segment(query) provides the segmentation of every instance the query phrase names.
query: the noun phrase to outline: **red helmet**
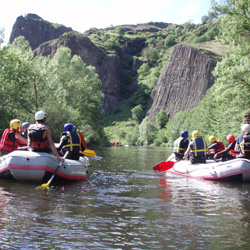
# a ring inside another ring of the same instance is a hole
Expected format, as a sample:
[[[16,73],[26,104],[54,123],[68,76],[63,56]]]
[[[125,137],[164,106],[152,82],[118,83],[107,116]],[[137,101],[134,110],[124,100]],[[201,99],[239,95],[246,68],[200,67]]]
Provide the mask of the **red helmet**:
[[[235,140],[235,138],[233,134],[229,134],[227,137],[227,142],[230,143],[234,142]]]

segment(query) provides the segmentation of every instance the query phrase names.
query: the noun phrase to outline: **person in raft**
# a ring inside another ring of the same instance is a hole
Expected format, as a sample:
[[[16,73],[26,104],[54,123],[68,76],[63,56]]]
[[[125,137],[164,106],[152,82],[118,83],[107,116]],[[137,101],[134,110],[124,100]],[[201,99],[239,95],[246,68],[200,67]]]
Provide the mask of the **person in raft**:
[[[224,142],[218,141],[218,143],[215,137],[216,136],[209,136],[209,141],[211,145],[209,146],[207,150],[208,158],[210,159],[214,159],[214,155],[225,149],[225,147],[223,143]],[[222,157],[222,154],[221,153],[216,156],[218,157]]]
[[[243,133],[238,138],[236,144],[235,150],[240,149],[240,152],[238,156],[237,154],[237,158],[245,158],[250,159],[250,125],[248,124],[243,124],[241,128]]]
[[[27,146],[28,141],[20,135],[21,130],[21,121],[17,119],[14,119],[10,121],[10,129],[5,129],[2,135],[0,146],[1,155],[4,155],[12,151],[16,150],[23,145]]]
[[[59,145],[58,150],[60,152],[64,155],[67,153],[66,158],[69,159],[75,160],[79,160],[81,154],[80,152],[85,150],[85,148],[82,143],[80,135],[75,131],[73,131],[73,125],[70,123],[68,123],[64,125],[64,131],[62,134]]]
[[[72,131],[74,131],[78,133],[81,138],[81,141],[85,149],[87,148],[85,140],[81,132],[79,131],[77,131],[77,127],[75,126],[74,125]]]
[[[221,161],[225,161],[233,159],[238,155],[238,152],[235,151],[235,146],[236,142],[235,137],[233,134],[229,134],[227,137],[227,141],[229,144],[227,148],[214,155],[214,159],[217,160],[215,159],[221,158]]]
[[[27,139],[28,127],[29,129],[30,123],[28,122],[23,122],[21,127],[21,131],[20,134],[23,138]],[[20,146],[23,147],[27,146],[27,143],[24,143],[22,141]]]
[[[183,160],[184,154],[187,149],[189,144],[188,135],[188,131],[185,130],[181,132],[181,136],[177,139],[175,140],[174,145],[173,153],[175,154],[175,160],[178,161]]]
[[[183,159],[186,160],[189,158],[192,164],[201,163],[206,163],[207,153],[207,148],[205,140],[201,137],[200,132],[197,130],[196,130],[192,132],[192,137],[190,140],[190,142],[188,148],[185,153]]]
[[[64,158],[60,156],[54,144],[51,133],[51,129],[46,125],[45,125],[47,117],[48,117],[46,113],[43,111],[39,111],[35,113],[35,118],[36,122],[35,124],[31,124],[28,129],[28,143],[29,149],[30,151],[51,153],[51,151],[52,151],[59,161],[64,162]]]

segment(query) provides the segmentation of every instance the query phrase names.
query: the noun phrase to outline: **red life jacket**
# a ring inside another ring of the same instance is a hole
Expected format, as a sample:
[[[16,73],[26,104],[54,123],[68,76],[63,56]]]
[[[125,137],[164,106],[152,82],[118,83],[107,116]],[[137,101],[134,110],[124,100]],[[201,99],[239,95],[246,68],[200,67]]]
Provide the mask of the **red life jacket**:
[[[49,144],[47,138],[43,138],[43,134],[45,129],[47,129],[43,126],[37,126],[36,124],[31,124],[28,130],[28,133],[30,141],[30,147],[39,151],[40,150],[48,149],[49,148]]]
[[[224,144],[220,141],[218,142],[216,143],[218,143],[220,147],[218,148],[213,148],[214,154],[215,154],[225,149],[225,148]],[[218,156],[219,157],[223,156],[221,155],[223,154],[220,155],[219,153]]]
[[[233,149],[231,150],[229,150],[230,155],[234,156],[235,158],[238,154],[238,152]]]
[[[85,148],[86,150],[86,143],[83,136],[81,132],[77,132],[79,135],[81,139],[81,141],[83,145]]]
[[[16,138],[14,139],[16,140],[12,141],[9,138],[10,134],[15,133],[19,133],[19,131],[17,131],[10,129],[5,129],[5,131],[3,133],[0,144],[0,150],[5,151],[13,151],[17,149],[20,145],[20,140]]]

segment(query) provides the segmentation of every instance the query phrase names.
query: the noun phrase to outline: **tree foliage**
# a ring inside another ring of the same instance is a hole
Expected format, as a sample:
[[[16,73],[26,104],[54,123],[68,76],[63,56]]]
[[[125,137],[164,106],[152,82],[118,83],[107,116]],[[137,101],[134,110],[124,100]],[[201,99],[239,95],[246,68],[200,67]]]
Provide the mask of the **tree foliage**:
[[[97,110],[101,105],[103,98],[101,87],[101,83],[93,67],[86,65],[79,56],[71,56],[71,51],[67,48],[60,47],[52,60],[47,57],[35,57],[27,42],[21,36],[15,40],[13,44],[6,47],[0,51],[0,106],[3,114],[0,119],[1,131],[7,127],[10,120],[15,118],[32,123],[34,120],[34,113],[38,110],[44,110],[49,116],[48,123],[53,132],[54,139],[59,140],[64,124],[70,122],[77,126],[79,131],[82,131],[85,136],[87,143],[98,144],[105,140],[104,132],[100,122],[102,114]]]

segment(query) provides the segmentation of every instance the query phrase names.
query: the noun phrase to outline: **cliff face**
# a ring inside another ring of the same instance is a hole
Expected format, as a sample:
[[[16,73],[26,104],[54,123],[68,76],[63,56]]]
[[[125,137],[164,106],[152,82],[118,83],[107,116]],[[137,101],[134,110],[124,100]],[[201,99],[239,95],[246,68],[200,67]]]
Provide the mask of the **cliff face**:
[[[29,14],[25,17],[18,17],[11,33],[10,42],[19,36],[24,36],[37,56],[54,56],[58,48],[62,46],[70,48],[73,55],[79,55],[86,64],[95,67],[100,79],[102,83],[102,90],[104,94],[104,100],[101,107],[106,114],[111,112],[118,108],[122,96],[127,98],[137,90],[138,86],[136,78],[138,74],[137,71],[143,62],[139,58],[147,44],[146,38],[142,35],[132,39],[121,37],[121,41],[115,55],[105,52],[94,44],[89,38],[95,30],[90,30],[82,34],[73,31],[65,26],[51,23],[34,14]],[[148,103],[147,114],[153,122],[158,112],[163,109],[170,113],[171,118],[178,110],[190,110],[197,105],[204,95],[207,89],[211,87],[214,82],[212,71],[215,67],[216,63],[209,54],[185,45],[176,45],[173,49],[172,53],[160,76],[157,84],[153,90]],[[158,26],[155,24],[132,26],[123,26],[128,34],[147,33],[152,32],[151,39],[157,38],[162,44],[164,37],[157,37],[161,28],[168,28],[168,24],[159,23]],[[100,33],[96,30],[94,34]],[[131,75],[126,74],[130,72]]]
[[[14,24],[10,39],[11,43],[17,36],[24,36],[31,46],[37,56],[49,56],[53,57],[59,47],[63,46],[71,49],[73,55],[79,55],[86,64],[95,67],[100,79],[102,83],[102,90],[104,94],[104,100],[101,109],[104,109],[105,113],[111,112],[117,108],[121,90],[120,84],[121,72],[121,68],[120,61],[116,55],[107,55],[94,45],[89,38],[82,35],[76,32],[72,32],[72,28],[67,28],[61,25],[52,24],[44,20],[40,17],[34,14],[29,14],[25,17],[19,16]]]
[[[148,104],[148,109],[147,114],[153,122],[156,116],[162,109],[170,113],[171,118],[176,112],[190,110],[196,106],[203,97],[207,89],[211,87],[214,82],[214,78],[211,72],[216,65],[216,63],[211,56],[191,47],[183,45],[175,45],[169,59],[164,68],[155,87],[152,92]]]
[[[26,17],[20,16],[17,19],[14,25],[10,36],[10,40],[8,40],[12,43],[15,38],[19,36],[24,36],[27,41],[29,41],[31,48],[34,49],[38,47],[41,43],[57,38],[62,34],[66,32],[72,31],[72,28],[64,27],[66,26],[56,24],[52,24],[49,22],[42,19],[42,18],[35,14],[28,14]]]

